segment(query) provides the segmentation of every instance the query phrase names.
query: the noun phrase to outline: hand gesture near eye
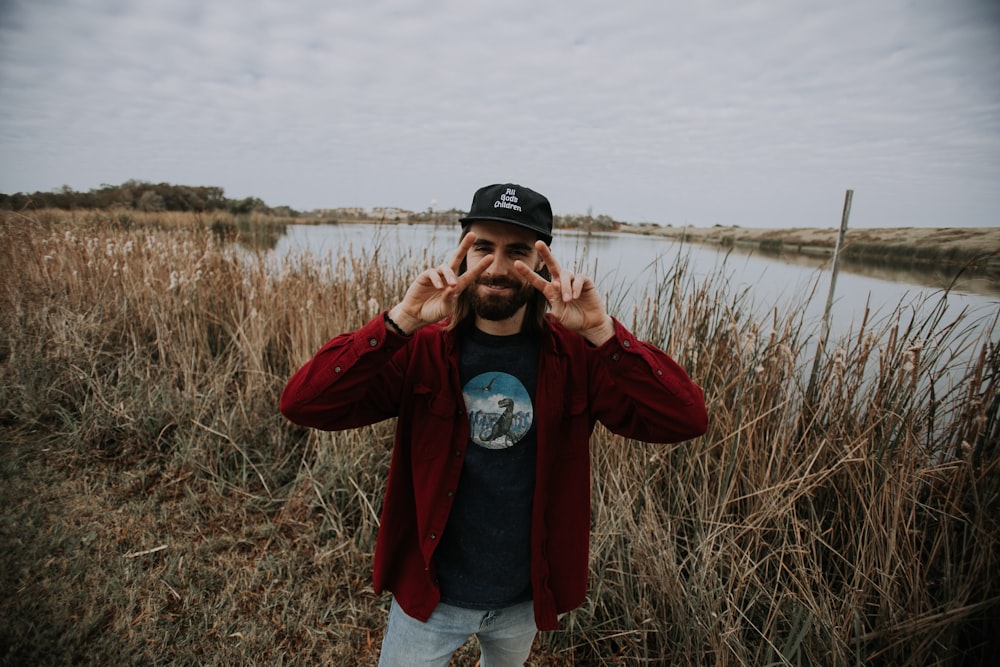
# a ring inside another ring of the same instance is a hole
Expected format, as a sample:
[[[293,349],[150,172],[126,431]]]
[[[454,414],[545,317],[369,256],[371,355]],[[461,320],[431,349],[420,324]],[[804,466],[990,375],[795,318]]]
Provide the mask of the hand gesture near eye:
[[[578,332],[594,345],[600,345],[614,336],[614,326],[610,317],[606,312],[601,298],[592,280],[583,274],[576,274],[562,269],[545,243],[540,240],[535,242],[535,247],[552,276],[551,281],[545,279],[521,261],[515,263],[514,268],[520,277],[528,282],[545,296],[556,319],[568,329]]]
[[[470,248],[476,240],[475,234],[469,233],[465,235],[450,261],[438,267],[423,271],[407,289],[402,301],[389,311],[389,317],[407,334],[411,334],[422,326],[440,321],[453,313],[458,295],[477,279],[493,262],[493,256],[489,254],[459,277],[457,273]]]

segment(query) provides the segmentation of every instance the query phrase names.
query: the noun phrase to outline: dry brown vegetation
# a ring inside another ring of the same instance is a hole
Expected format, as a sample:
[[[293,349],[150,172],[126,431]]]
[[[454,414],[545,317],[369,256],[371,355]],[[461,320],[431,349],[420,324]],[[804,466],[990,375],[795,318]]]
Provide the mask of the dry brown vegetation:
[[[957,227],[935,228],[895,227],[891,228],[859,228],[847,230],[847,240],[865,243],[883,243],[912,248],[926,245],[953,244],[969,249],[977,249],[983,254],[1000,252],[1000,227],[966,228]],[[715,226],[711,227],[677,227],[643,228],[652,233],[677,238],[685,235],[688,239],[710,243],[723,243],[727,240],[757,243],[765,239],[781,239],[787,247],[812,246],[832,249],[836,243],[839,230],[832,228],[764,228]]]
[[[236,219],[132,214],[44,212],[0,217],[0,430],[4,442],[0,555],[0,661],[9,664],[374,665],[388,603],[369,588],[369,569],[393,425],[325,434],[288,425],[275,409],[284,380],[330,336],[358,325],[400,296],[408,280],[432,259],[415,253],[409,263],[386,265],[365,252],[323,260],[298,255],[274,267],[230,239],[247,225]],[[996,322],[944,318],[939,307],[916,319],[907,308],[829,345],[811,401],[804,396],[811,363],[801,362],[812,332],[797,310],[754,321],[745,296],[727,296],[722,276],[694,282],[682,260],[667,269],[631,327],[678,358],[705,390],[712,424],[705,437],[669,448],[622,440],[599,429],[593,440],[593,529],[590,595],[583,606],[563,619],[563,631],[540,636],[531,665],[661,664],[714,665],[977,665],[1000,650],[1000,408]],[[473,661],[470,645],[455,662]]]
[[[846,260],[900,267],[929,266],[948,266],[995,278],[1000,275],[1000,227],[964,228],[926,228],[901,227],[897,228],[866,228],[848,229],[845,235],[843,251]],[[716,226],[712,227],[641,227],[634,231],[726,247],[758,249],[770,252],[827,256],[833,254],[839,233],[835,228],[752,228]]]

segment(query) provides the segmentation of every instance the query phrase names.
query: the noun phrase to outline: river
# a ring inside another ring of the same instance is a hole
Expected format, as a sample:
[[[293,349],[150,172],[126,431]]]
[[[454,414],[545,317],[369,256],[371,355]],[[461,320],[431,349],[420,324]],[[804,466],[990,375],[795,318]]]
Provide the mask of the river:
[[[671,239],[627,233],[585,233],[557,230],[551,249],[562,266],[589,274],[606,297],[613,315],[630,320],[635,304],[682,260],[688,274],[685,284],[720,278],[731,298],[740,295],[755,317],[766,320],[775,310],[780,316],[807,301],[803,321],[808,330],[819,330],[832,275],[830,258],[783,257],[726,250],[699,244],[681,244]],[[1000,294],[992,292],[988,282],[963,281],[946,293],[939,276],[881,269],[876,272],[842,267],[838,276],[831,316],[832,339],[856,330],[869,307],[869,322],[877,324],[900,313],[918,313],[947,298],[947,321],[966,311],[969,321],[989,328],[1000,309]],[[272,253],[277,259],[301,252],[317,257],[379,253],[380,260],[405,262],[427,257],[439,263],[456,248],[460,231],[456,227],[413,224],[343,224],[339,225],[289,225]]]

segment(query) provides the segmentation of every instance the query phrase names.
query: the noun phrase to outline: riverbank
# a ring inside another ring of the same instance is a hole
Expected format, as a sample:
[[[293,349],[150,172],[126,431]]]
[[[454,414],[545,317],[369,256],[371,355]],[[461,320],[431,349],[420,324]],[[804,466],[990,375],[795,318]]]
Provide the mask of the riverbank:
[[[1000,280],[1000,227],[945,227],[941,228],[889,227],[848,229],[845,239],[844,259],[860,264],[907,269],[926,267],[957,269],[976,275]],[[613,231],[653,236],[749,251],[758,251],[779,255],[797,255],[828,258],[834,254],[839,229],[802,227],[788,228],[747,228],[735,226],[696,227],[692,226],[663,226],[652,224],[615,223]],[[453,220],[440,216],[428,220],[418,216],[393,220],[379,220],[366,217],[316,220],[317,224],[324,222],[335,222],[339,224],[457,224],[457,212]],[[556,216],[556,230],[585,230],[578,217]],[[594,225],[593,231],[611,231]]]
[[[849,229],[845,237],[844,254],[849,259],[876,263],[912,265],[926,264],[960,266],[991,275],[1000,275],[1000,227],[984,228],[926,228],[902,227]],[[768,252],[820,256],[833,256],[839,230],[831,228],[762,228],[722,227],[701,228],[688,226],[682,227],[639,226],[625,225],[620,230],[626,232],[662,236],[682,241]]]

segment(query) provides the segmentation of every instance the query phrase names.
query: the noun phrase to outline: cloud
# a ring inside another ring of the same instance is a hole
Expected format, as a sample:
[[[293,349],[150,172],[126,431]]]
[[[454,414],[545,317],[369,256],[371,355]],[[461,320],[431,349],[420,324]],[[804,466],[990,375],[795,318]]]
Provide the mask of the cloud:
[[[792,2],[661,4],[642,2],[475,3],[217,2],[67,2],[10,2],[0,19],[0,191],[47,189],[66,183],[81,189],[132,178],[224,186],[231,196],[253,195],[302,208],[343,205],[425,207],[432,198],[444,207],[465,207],[473,189],[486,182],[515,179],[549,194],[558,212],[600,211],[622,219],[695,224],[803,224],[836,219],[845,187],[856,188],[856,218],[867,224],[996,224],[1000,157],[1000,16],[992,2],[886,2],[825,4]]]

